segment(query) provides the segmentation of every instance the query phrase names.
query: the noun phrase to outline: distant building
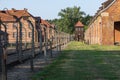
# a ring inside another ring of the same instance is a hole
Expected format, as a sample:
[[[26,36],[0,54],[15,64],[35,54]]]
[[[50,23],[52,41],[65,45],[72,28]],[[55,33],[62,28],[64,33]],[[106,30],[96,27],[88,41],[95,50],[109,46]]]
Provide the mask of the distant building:
[[[39,17],[35,17],[29,13],[27,9],[19,10],[17,10],[13,8],[10,10],[0,10],[0,22],[2,22],[6,27],[6,31],[8,34],[8,40],[9,44],[13,45],[17,44],[16,43],[17,38],[19,43],[20,37],[20,24],[22,27],[22,42],[23,44],[27,44],[28,42],[28,44],[32,42],[32,26],[28,21],[28,20],[33,24],[34,30],[34,40],[35,44],[38,44],[39,40],[40,42],[39,38],[40,34],[38,33],[42,32],[42,41],[46,40],[45,39],[45,34],[46,32],[46,36],[47,40],[49,40],[54,37],[55,30],[53,29],[55,29],[55,25],[52,25],[48,22],[44,20]],[[5,30],[4,26],[0,24],[0,29],[1,31],[5,31]],[[20,19],[20,21],[18,20],[16,19]]]
[[[85,34],[85,38],[86,42],[90,43],[88,44],[93,44],[108,45],[113,45],[119,43],[120,43],[120,0],[107,0],[106,2],[102,3],[102,5],[97,12],[94,17],[91,21],[90,25],[89,23],[89,28],[86,30]]]
[[[47,40],[49,40],[54,37],[55,33],[55,25],[52,24],[52,26],[48,21],[41,19],[41,24],[40,22],[41,26],[42,33],[42,37],[43,41],[42,39],[43,42],[45,38],[45,33],[46,31],[46,36]]]
[[[79,20],[75,25],[75,40],[79,41],[83,41],[84,39],[84,26]]]
[[[32,37],[32,32],[30,23],[27,22],[27,20],[30,20],[32,23],[34,27],[34,35],[35,33],[34,40],[36,42],[38,42],[38,33],[36,29],[36,19],[26,10],[28,9],[18,10],[17,10],[13,8],[10,10],[0,10],[0,14],[1,20],[2,21],[5,26],[6,24],[7,31],[8,35],[9,33],[8,40],[10,44],[15,44],[17,35],[17,28],[18,30],[18,40],[20,35],[19,32],[20,28],[20,24],[19,23],[15,17],[20,18],[21,18],[20,20],[22,27],[22,42],[25,43],[31,43]],[[3,32],[4,30],[4,28],[2,24],[0,28]]]
[[[51,33],[50,38],[53,38],[55,35],[55,31],[56,33],[55,29],[55,25],[53,24],[51,24],[50,33],[50,35]]]

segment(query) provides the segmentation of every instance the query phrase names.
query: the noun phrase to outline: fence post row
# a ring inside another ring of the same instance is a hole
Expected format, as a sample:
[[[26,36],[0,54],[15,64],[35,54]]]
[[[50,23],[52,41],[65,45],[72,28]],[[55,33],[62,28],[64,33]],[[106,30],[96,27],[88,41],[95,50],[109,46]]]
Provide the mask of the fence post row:
[[[18,53],[18,57],[20,62],[22,63],[22,54],[23,56],[22,51],[22,24],[20,20],[21,20],[23,16],[19,18],[17,16],[13,15],[10,13],[9,12],[7,8],[4,8],[4,10],[6,10],[9,15],[14,17],[16,20],[16,22],[18,22],[20,27],[19,34],[19,42],[18,40],[19,44],[18,42],[19,46],[16,46],[16,50]],[[18,32],[17,35],[18,37]],[[18,48],[18,52],[17,50]],[[16,40],[17,40],[17,39],[16,38]],[[17,44],[17,41],[16,42]]]
[[[6,50],[7,45],[6,47],[7,42],[8,44],[7,39],[7,32],[6,34],[7,29],[5,24],[3,24],[3,22],[1,20],[0,18],[0,29],[1,33],[0,31],[0,74],[2,74],[2,76],[0,78],[2,78],[2,80],[7,80],[7,74],[6,61],[7,57]],[[23,55],[22,48],[22,30],[23,26],[21,20],[23,17],[23,16],[19,18],[17,16],[13,15],[11,15],[8,11],[9,15],[13,16],[16,20],[16,21],[19,26],[20,27],[16,26],[17,37],[16,35],[16,53],[18,53],[18,57],[20,62],[22,62]],[[61,51],[61,47],[63,44],[64,48],[66,44],[71,40],[71,36],[68,34],[61,32],[57,31],[59,30],[54,29],[55,32],[54,39],[55,44],[53,44],[54,45],[56,46],[53,46],[57,48],[56,49],[57,53],[59,51]],[[48,42],[49,42],[50,46],[49,44],[50,48],[50,55],[52,59],[53,56],[52,51],[53,36],[52,37],[49,41],[48,41],[48,36],[47,29],[44,25],[44,56],[46,63],[47,61],[47,56]],[[30,58],[30,63],[31,71],[33,71],[34,67],[33,63],[33,59],[35,56],[35,47],[34,43],[35,45],[34,38],[35,38],[34,31],[35,26],[33,25],[32,21],[31,21],[27,19],[26,21],[31,25],[32,35],[32,44],[31,48],[32,46],[31,53],[32,51]],[[37,24],[39,27],[38,31],[39,37],[40,53],[42,53],[42,34],[41,27],[42,27],[40,23]],[[1,30],[1,23],[5,29],[4,33],[3,31],[1,31]],[[19,35],[19,39],[18,41],[18,37]],[[38,22],[40,22],[39,20]]]
[[[20,62],[22,63],[22,58],[23,54],[22,49],[22,24],[20,20],[22,19],[22,17],[18,18],[17,16],[13,15],[10,14],[8,10],[9,15],[13,16],[16,20],[16,22],[18,22],[20,30],[19,28],[19,40],[17,39],[19,41],[15,41],[19,43],[16,43],[19,45],[16,47],[18,50],[18,57]],[[17,36],[15,37],[18,37],[18,33],[17,31]]]

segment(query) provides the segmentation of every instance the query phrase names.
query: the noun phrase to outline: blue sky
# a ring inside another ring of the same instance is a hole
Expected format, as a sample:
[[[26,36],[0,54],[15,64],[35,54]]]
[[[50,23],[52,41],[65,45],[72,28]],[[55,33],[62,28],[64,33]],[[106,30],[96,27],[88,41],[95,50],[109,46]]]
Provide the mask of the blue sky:
[[[12,9],[10,8],[21,9],[27,8],[30,13],[35,16],[39,16],[44,19],[51,19],[58,18],[58,12],[62,11],[61,10],[61,9],[65,9],[67,7],[79,6],[81,7],[81,11],[87,12],[85,13],[87,14],[94,15],[101,5],[101,3],[105,2],[107,0],[0,0],[0,8],[1,10],[5,8]]]

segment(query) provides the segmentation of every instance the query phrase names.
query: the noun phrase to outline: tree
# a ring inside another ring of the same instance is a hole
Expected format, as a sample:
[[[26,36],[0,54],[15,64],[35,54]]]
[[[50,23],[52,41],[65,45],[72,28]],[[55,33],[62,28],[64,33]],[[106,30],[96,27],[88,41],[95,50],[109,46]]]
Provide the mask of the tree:
[[[86,29],[92,17],[93,16],[87,15],[82,11],[81,12],[80,7],[73,6],[75,7],[67,7],[66,9],[62,9],[58,14],[59,17],[60,15],[60,19],[47,20],[51,23],[53,23],[58,27],[56,28],[60,30],[58,31],[63,31],[71,34],[74,33],[75,29],[74,30],[74,25],[79,21],[80,21],[85,25],[85,29]]]
[[[79,20],[81,21],[82,19],[85,15],[86,14],[82,11],[80,11],[80,7],[78,7],[74,6],[73,8],[69,7],[65,8],[67,9],[62,9],[58,14],[58,16],[62,17],[61,18],[60,22],[61,21],[60,23],[62,24],[60,27],[60,29],[64,31],[65,32],[69,33],[73,33],[74,31],[74,27],[75,23]],[[62,28],[63,29],[61,29],[61,28]]]
[[[83,17],[82,22],[85,26],[84,27],[86,31],[87,27],[89,24],[92,18],[93,17],[89,15],[85,15],[87,16]]]

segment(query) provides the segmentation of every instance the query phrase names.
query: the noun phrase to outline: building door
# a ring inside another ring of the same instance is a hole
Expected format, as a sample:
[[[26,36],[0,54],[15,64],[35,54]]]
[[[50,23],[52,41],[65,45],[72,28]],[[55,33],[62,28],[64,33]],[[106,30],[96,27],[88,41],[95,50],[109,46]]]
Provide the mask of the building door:
[[[114,43],[117,44],[115,43],[120,43],[120,20],[119,22],[115,22],[114,25]]]

